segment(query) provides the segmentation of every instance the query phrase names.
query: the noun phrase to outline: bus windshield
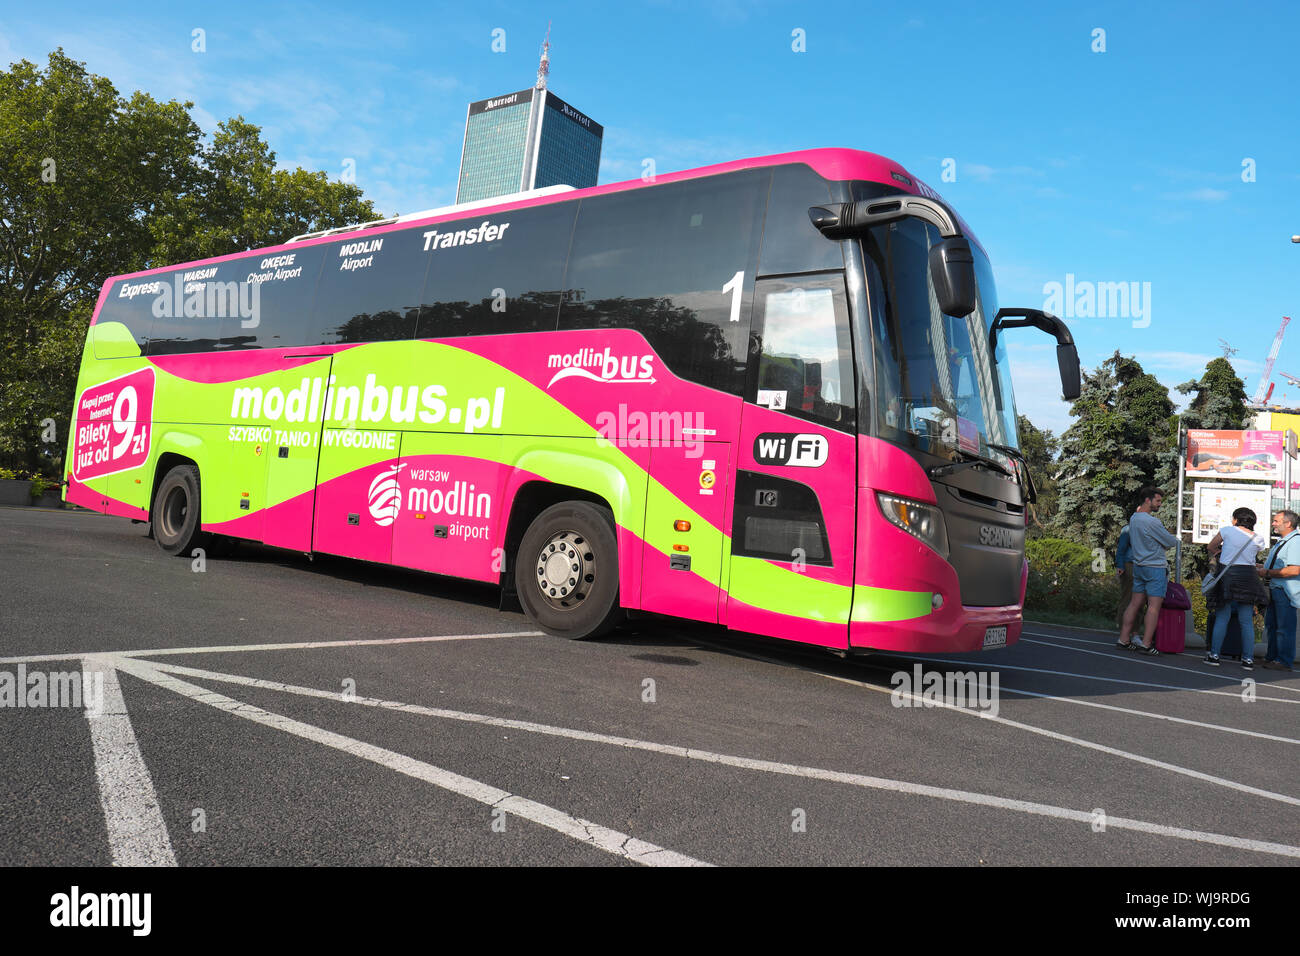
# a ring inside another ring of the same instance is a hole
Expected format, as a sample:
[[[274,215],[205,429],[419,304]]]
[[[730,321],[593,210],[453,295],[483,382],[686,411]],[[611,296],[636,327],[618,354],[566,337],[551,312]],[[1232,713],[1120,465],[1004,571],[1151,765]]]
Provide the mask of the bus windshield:
[[[863,241],[872,328],[861,330],[861,342],[871,341],[876,385],[875,422],[878,436],[951,460],[963,451],[1003,461],[1005,456],[990,446],[1018,447],[1016,417],[1011,380],[1004,346],[1000,341],[995,355],[988,348],[988,329],[998,309],[991,268],[982,250],[972,244],[979,295],[976,308],[968,317],[952,317],[940,312],[928,264],[929,249],[941,239],[936,228],[914,218],[874,228]]]

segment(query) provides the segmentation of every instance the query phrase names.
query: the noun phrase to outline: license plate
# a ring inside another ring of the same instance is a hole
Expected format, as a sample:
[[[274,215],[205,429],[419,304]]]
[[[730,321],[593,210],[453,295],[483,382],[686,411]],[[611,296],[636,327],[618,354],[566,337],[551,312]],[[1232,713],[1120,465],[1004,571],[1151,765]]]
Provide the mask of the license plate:
[[[1007,626],[999,626],[987,628],[983,640],[983,648],[1004,647],[1007,642]]]

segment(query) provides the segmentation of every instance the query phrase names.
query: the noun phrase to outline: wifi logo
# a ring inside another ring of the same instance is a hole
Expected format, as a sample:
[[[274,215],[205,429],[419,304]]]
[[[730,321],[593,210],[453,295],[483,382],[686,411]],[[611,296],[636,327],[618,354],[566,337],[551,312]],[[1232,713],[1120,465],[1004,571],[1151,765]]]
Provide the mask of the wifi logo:
[[[400,464],[393,468],[380,472],[369,485],[368,500],[369,511],[378,526],[387,527],[394,522],[401,508],[401,489],[397,476],[404,464]]]

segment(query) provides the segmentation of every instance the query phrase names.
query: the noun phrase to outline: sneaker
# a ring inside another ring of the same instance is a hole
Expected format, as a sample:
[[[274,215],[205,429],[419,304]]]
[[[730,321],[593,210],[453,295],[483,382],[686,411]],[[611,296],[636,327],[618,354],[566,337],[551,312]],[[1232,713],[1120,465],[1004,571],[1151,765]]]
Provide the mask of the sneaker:
[[[1246,670],[1253,670],[1254,668],[1253,660],[1243,659],[1241,663],[1242,668]]]
[[[1220,660],[1218,656],[1211,654],[1207,654],[1204,659],[1203,663],[1213,666],[1220,666]]]

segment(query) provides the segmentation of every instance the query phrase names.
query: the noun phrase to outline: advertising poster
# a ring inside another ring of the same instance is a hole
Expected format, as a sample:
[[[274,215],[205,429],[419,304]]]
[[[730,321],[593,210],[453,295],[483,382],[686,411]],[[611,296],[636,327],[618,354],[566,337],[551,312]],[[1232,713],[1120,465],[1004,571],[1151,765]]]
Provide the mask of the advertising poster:
[[[1256,515],[1255,532],[1271,544],[1271,500],[1272,490],[1269,485],[1227,484],[1200,482],[1195,486],[1194,509],[1193,543],[1207,544],[1222,527],[1230,525],[1233,511],[1242,507],[1250,508]]]
[[[1184,466],[1188,479],[1209,478],[1278,482],[1283,481],[1284,431],[1225,431],[1189,429],[1187,433],[1187,458]]]

